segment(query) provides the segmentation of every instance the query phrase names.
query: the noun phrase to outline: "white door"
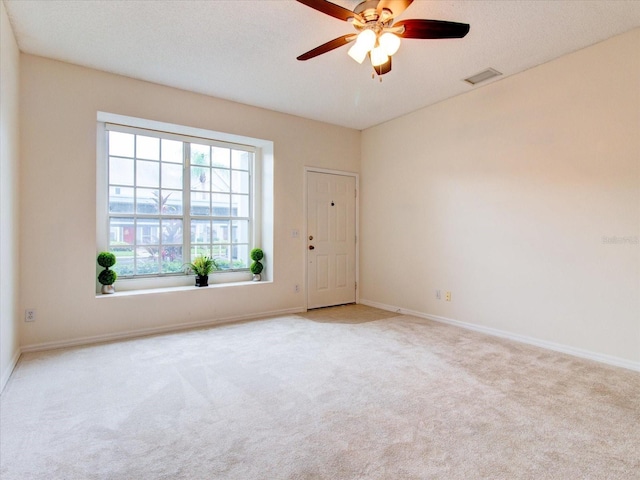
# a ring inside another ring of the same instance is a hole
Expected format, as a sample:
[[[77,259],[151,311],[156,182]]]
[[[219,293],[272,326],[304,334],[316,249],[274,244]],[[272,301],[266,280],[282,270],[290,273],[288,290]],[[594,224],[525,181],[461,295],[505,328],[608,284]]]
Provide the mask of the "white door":
[[[351,176],[311,172],[307,172],[307,307],[308,309],[356,302],[356,277],[355,273],[356,235],[356,178]]]

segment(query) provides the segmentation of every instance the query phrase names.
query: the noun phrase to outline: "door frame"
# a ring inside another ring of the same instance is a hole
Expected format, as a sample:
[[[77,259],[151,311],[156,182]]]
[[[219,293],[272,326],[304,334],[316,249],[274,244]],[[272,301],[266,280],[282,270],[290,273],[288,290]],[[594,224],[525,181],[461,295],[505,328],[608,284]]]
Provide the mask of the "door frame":
[[[304,251],[303,260],[304,264],[303,268],[304,276],[304,311],[308,311],[308,250],[307,246],[309,233],[308,228],[308,173],[317,173],[341,176],[353,177],[355,180],[355,189],[356,193],[355,206],[355,279],[356,283],[355,296],[355,302],[359,304],[359,292],[360,288],[359,275],[359,174],[360,173],[308,166],[304,166],[303,194],[303,229],[304,233],[303,244]]]

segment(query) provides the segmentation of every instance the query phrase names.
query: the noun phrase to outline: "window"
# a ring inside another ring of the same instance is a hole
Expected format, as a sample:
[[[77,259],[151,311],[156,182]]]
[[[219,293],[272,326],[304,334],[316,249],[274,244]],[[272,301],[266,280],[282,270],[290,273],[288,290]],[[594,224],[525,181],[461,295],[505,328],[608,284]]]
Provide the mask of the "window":
[[[104,122],[105,139],[106,201],[106,218],[107,230],[101,243],[108,243],[108,249],[116,255],[117,262],[114,268],[119,275],[119,279],[184,275],[184,265],[199,255],[213,256],[222,271],[243,271],[249,267],[249,252],[256,243],[255,178],[257,150],[255,146],[225,142],[218,140]]]

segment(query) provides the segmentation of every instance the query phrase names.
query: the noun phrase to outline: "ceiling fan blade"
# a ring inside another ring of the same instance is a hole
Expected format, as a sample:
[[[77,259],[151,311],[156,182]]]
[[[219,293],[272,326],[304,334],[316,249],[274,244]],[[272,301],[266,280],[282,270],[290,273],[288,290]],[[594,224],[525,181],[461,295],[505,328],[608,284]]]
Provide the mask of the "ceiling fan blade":
[[[404,26],[405,31],[398,35],[403,38],[430,39],[453,38],[462,38],[468,33],[470,28],[469,24],[436,20],[418,19],[411,19],[397,22],[392,26],[395,28]]]
[[[380,15],[384,8],[392,12],[389,18],[394,18],[398,16],[406,10],[413,2],[413,0],[380,0],[377,6],[377,10]]]
[[[345,45],[355,39],[357,35],[353,34],[348,34],[332,40],[313,49],[297,57],[297,60],[304,61],[315,57]]]
[[[316,10],[341,20],[348,21],[351,19],[356,18],[360,19],[359,16],[352,11],[325,0],[297,0],[298,2],[308,6]]]
[[[376,74],[380,76],[385,74],[391,71],[392,56],[391,58],[391,55],[388,59],[388,61],[383,64],[376,67],[373,67]]]

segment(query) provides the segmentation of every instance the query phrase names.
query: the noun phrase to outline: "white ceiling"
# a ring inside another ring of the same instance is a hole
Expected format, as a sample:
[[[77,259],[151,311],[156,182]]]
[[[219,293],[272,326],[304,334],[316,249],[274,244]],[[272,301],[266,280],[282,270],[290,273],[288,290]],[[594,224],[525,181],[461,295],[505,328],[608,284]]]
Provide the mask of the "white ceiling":
[[[425,18],[470,23],[470,33],[463,39],[435,40],[405,39],[393,60],[393,70],[379,81],[371,79],[371,65],[355,63],[347,54],[348,45],[305,62],[296,61],[297,56],[329,40],[354,31],[350,24],[323,14],[293,0],[4,0],[21,51],[295,115],[358,129],[364,129],[475,88],[461,80],[490,67],[501,71],[505,77],[640,26],[640,0],[416,0],[398,19]],[[339,5],[353,10],[358,0],[333,0]]]

